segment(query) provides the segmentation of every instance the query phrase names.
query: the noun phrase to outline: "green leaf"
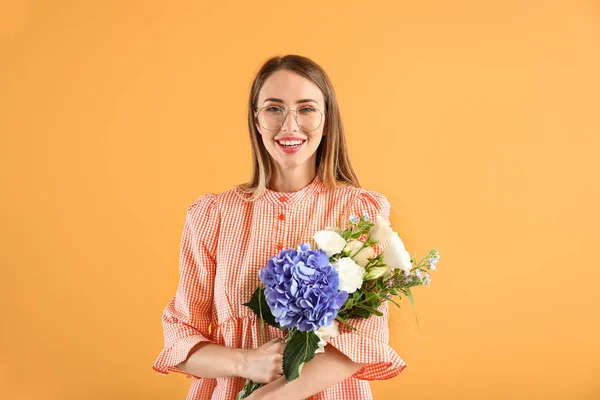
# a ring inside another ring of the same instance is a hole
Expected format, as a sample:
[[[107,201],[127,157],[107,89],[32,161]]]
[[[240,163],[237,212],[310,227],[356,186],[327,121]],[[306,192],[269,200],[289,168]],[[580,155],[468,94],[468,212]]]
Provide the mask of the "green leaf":
[[[368,292],[365,297],[365,301],[368,302],[374,301],[378,299],[379,297],[378,293],[372,292]]]
[[[376,315],[381,316],[384,314],[376,309],[363,305],[357,304],[356,307],[357,307]]]
[[[356,328],[346,321],[346,319],[345,319],[338,314],[335,319],[341,322],[345,325],[352,329],[353,330],[357,330],[357,328]]]
[[[401,306],[395,301],[391,298],[385,297],[385,299],[391,302],[397,306],[397,307],[401,308]]]
[[[344,305],[344,308],[351,309],[354,303],[354,299],[353,298],[349,298]]]
[[[264,385],[265,384],[254,382],[248,379],[247,379],[245,384],[242,390],[237,394],[236,399],[236,400],[240,400],[244,399],[250,395],[250,394]]]
[[[305,332],[297,330],[285,346],[283,354],[283,367],[285,376],[287,381],[292,381],[299,377],[303,364],[307,362],[313,358],[318,347],[319,337],[312,331]]]
[[[418,320],[418,318],[416,312],[416,308],[412,293],[409,287],[406,290],[407,297],[409,298],[414,310],[415,314],[416,321],[419,328],[420,331],[420,326]]]
[[[262,318],[265,322],[274,327],[281,329],[281,326],[276,322],[264,297],[264,288],[258,287],[253,294],[250,301],[242,304],[253,310],[255,314],[261,317],[262,313]]]

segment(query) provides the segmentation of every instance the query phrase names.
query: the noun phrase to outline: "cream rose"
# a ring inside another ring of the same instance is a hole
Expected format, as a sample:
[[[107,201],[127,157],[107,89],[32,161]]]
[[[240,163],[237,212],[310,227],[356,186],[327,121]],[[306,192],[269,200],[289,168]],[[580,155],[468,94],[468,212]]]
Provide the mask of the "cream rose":
[[[358,254],[354,255],[357,251],[363,247],[363,242],[356,240],[349,241],[343,251],[349,251],[352,258],[357,264],[365,268],[369,261],[368,259],[375,256],[375,250],[370,246],[365,248],[361,250]]]
[[[369,238],[379,243],[388,242],[393,236],[397,236],[395,232],[392,230],[390,222],[378,215],[374,225],[371,229],[369,233]]]

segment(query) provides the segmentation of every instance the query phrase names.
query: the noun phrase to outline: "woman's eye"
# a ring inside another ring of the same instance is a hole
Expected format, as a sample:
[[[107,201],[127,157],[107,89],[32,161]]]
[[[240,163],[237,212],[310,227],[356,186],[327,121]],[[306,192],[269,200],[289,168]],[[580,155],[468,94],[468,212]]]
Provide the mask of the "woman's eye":
[[[316,111],[315,108],[311,107],[304,107],[299,111],[304,112],[312,112]]]
[[[272,112],[282,112],[284,111],[280,108],[275,106],[270,106],[272,107],[269,107],[265,110]]]

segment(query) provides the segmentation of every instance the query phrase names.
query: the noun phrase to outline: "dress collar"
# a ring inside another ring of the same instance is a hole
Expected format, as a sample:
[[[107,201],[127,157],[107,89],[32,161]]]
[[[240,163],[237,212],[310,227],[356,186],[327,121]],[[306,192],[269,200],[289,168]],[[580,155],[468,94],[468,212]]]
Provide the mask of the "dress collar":
[[[267,188],[264,193],[263,198],[265,200],[280,206],[291,206],[322,191],[325,187],[318,175],[316,175],[312,182],[298,191],[294,192],[277,192]]]

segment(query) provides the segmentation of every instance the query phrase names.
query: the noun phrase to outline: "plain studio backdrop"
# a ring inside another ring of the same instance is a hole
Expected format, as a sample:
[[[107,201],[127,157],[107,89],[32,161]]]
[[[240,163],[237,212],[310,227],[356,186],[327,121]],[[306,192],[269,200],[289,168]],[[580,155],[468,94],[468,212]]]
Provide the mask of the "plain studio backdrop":
[[[299,2],[17,1],[0,1],[0,86],[1,266],[0,397],[4,399],[184,399],[191,383],[182,374],[158,375],[151,367],[163,344],[160,314],[177,287],[180,238],[187,206],[203,193],[224,191],[249,178],[251,169],[246,110],[251,80],[261,64],[272,55],[299,54],[312,58],[326,69],[337,92],[352,160],[364,187],[384,193],[393,205],[391,220],[411,253],[422,254],[436,246],[442,255],[430,287],[414,290],[419,328],[408,299],[402,298],[400,310],[390,303],[390,343],[409,366],[394,380],[371,382],[375,399],[600,399],[599,243],[600,9],[599,1],[305,1]]]

